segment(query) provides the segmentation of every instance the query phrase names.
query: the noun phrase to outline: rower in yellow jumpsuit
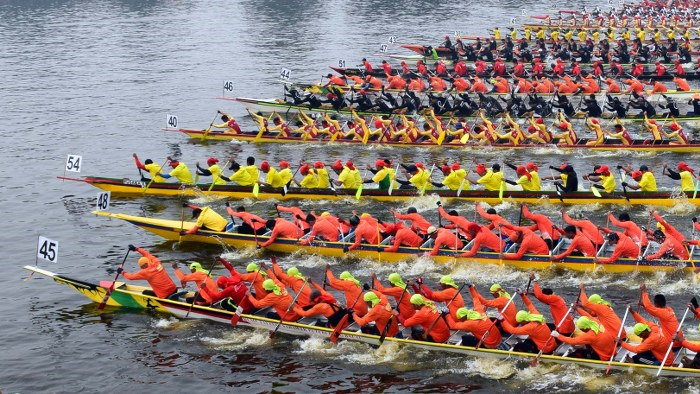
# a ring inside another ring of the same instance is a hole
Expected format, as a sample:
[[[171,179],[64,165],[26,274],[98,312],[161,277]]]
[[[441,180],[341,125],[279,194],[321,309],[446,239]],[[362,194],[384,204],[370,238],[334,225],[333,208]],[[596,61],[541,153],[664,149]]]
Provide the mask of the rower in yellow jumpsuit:
[[[551,135],[553,140],[559,140],[559,144],[563,141],[568,145],[573,145],[578,143],[578,137],[575,132],[572,125],[560,111],[559,116],[559,121],[558,128],[564,132],[560,133]]]
[[[320,161],[316,161],[314,164],[314,172],[316,175],[318,183],[317,186],[319,188],[329,188],[330,184],[330,179],[328,171],[325,167],[324,163]]]
[[[669,124],[669,129],[672,130],[669,134],[662,129],[661,128],[661,132],[667,139],[671,140],[669,142],[670,145],[683,145],[688,144],[688,140],[683,131],[682,127],[674,119],[670,125]]]
[[[644,121],[644,125],[645,129],[651,133],[653,138],[654,142],[660,142],[662,141],[662,137],[659,129],[659,125],[657,124],[655,120],[649,120],[645,113]]]
[[[226,177],[223,177],[221,167],[217,163],[220,161],[216,158],[212,157],[207,160],[208,169],[203,169],[199,166],[199,162],[196,163],[197,170],[198,175],[212,176],[212,183],[216,185],[221,185],[226,184]]]
[[[301,182],[297,182],[295,179],[293,180],[299,187],[308,189],[313,188],[318,188],[318,178],[313,170],[311,170],[307,164],[303,164],[299,171],[304,178],[303,178]]]
[[[574,34],[574,31],[572,30],[568,30],[564,33],[564,37],[566,41],[570,41],[572,38]]]
[[[261,171],[266,174],[264,182],[258,182],[264,185],[268,185],[275,188],[281,188],[287,183],[282,180],[280,173],[272,166],[266,161],[263,161],[260,166]]]
[[[666,174],[671,178],[675,180],[680,180],[680,186],[682,191],[695,191],[695,185],[694,181],[695,175],[694,171],[684,162],[680,162],[677,166],[677,171],[674,171],[667,168],[667,164],[664,164],[663,167],[662,174]]]
[[[500,190],[503,179],[503,174],[500,170],[500,164],[494,164],[491,169],[486,169],[482,164],[478,164],[476,170],[477,174],[481,177],[475,181],[467,177],[466,179],[472,184],[475,185],[482,184],[486,190],[491,191],[496,191]]]
[[[632,40],[631,39],[631,32],[627,30],[625,30],[621,35],[623,40],[628,41]]]
[[[452,190],[458,190],[461,186],[463,190],[469,190],[469,183],[465,181],[466,175],[467,175],[466,170],[460,168],[459,164],[455,163],[449,168],[449,173],[445,177],[441,183],[445,186]],[[443,167],[443,173],[446,171]]]
[[[480,137],[477,135],[472,134],[472,137],[478,139],[487,139],[487,143],[490,140],[496,141],[498,138],[498,134],[495,129],[493,122],[486,118],[484,114],[484,110],[479,110],[479,114],[485,128],[483,132],[483,136]]]
[[[550,33],[550,38],[554,41],[556,42],[559,41],[560,36],[560,32],[557,28]]]
[[[544,40],[546,37],[546,30],[544,29],[538,29],[536,32],[536,38],[539,39]]]
[[[595,170],[595,175],[584,176],[584,178],[592,182],[599,182],[601,185],[594,185],[594,187],[602,186],[602,189],[607,193],[614,193],[616,186],[616,182],[614,177],[610,171],[608,166],[604,165]]]
[[[497,134],[499,139],[507,139],[514,145],[518,145],[526,138],[520,127],[510,116],[510,114],[506,114],[505,121],[507,123],[508,131],[503,134]]]
[[[618,131],[614,133],[608,131],[604,131],[605,135],[606,135],[614,139],[620,139],[623,145],[631,145],[631,140],[627,131],[625,127],[624,127],[619,119],[616,119],[615,128]]]
[[[592,118],[586,119],[586,125],[589,130],[593,131],[596,135],[595,140],[591,140],[585,143],[588,146],[596,146],[604,143],[604,139],[605,135],[598,119]]]
[[[501,33],[499,28],[497,27],[495,27],[492,32],[494,39],[498,41],[499,40],[501,39]]]
[[[580,42],[585,42],[587,38],[588,34],[587,34],[586,30],[582,30],[577,33],[577,37],[578,37]]]
[[[133,154],[133,155],[137,168],[144,169],[150,173],[152,181],[158,183],[162,183],[167,182],[165,178],[159,175],[161,171],[161,167],[150,159],[145,160],[144,164],[141,164],[136,153]]]
[[[231,169],[235,172],[228,177],[230,182],[235,182],[241,186],[249,186],[254,184],[258,180],[251,177],[250,173],[246,167],[241,167],[238,163],[234,162],[231,165]]]
[[[542,118],[535,119],[534,116],[528,119],[529,122],[532,128],[532,133],[526,136],[526,139],[529,139],[541,144],[546,144],[550,142],[552,138],[550,133],[547,130],[547,128]]]
[[[530,28],[526,26],[523,32],[523,33],[525,40],[530,41],[532,37],[532,32]]]
[[[263,135],[264,134],[268,131],[268,122],[271,117],[275,115],[274,111],[270,116],[270,118],[267,118],[263,116],[260,112],[256,113],[251,113],[253,112],[248,111],[251,117],[257,125],[258,127],[258,132],[262,131]]]
[[[174,176],[182,184],[193,184],[193,179],[190,171],[186,165],[182,162],[175,160],[171,160],[170,164],[173,168],[169,174],[160,174],[164,178],[168,179]]]

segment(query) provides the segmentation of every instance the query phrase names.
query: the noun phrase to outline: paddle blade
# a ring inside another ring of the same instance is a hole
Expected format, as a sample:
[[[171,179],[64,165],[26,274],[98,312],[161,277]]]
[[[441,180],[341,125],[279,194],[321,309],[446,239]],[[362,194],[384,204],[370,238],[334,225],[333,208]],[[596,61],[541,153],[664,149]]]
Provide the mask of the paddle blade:
[[[236,310],[234,315],[231,318],[231,325],[236,326],[240,320],[241,318],[242,309],[239,305]]]
[[[365,131],[364,136],[363,134],[362,144],[365,145],[367,144],[369,137],[370,132]]]
[[[346,326],[349,318],[349,314],[345,314],[341,319],[334,330],[331,334],[329,339],[332,343],[336,344],[344,327]]]
[[[104,310],[109,299],[111,295],[111,291],[108,289],[104,297],[101,302],[98,306],[98,310]]]
[[[597,187],[596,187],[592,185],[590,189],[592,193],[595,197],[600,198],[602,197]]]
[[[330,142],[334,142],[336,140],[340,133],[338,132],[337,132],[333,134],[330,139]]]
[[[506,189],[505,182],[502,181],[499,188],[499,200],[503,200],[503,197],[505,189]]]
[[[363,187],[362,183],[359,188],[357,190],[355,195],[355,199],[358,200],[359,200],[362,194]]]
[[[258,198],[259,194],[259,184],[257,183],[255,183],[253,187],[252,193],[255,198]]]
[[[700,179],[699,181],[695,183],[695,186],[693,195],[693,199],[696,199],[698,192],[698,191],[700,188]]]
[[[446,136],[446,132],[444,131],[442,131],[439,135],[437,141],[437,145],[442,145],[443,142]]]

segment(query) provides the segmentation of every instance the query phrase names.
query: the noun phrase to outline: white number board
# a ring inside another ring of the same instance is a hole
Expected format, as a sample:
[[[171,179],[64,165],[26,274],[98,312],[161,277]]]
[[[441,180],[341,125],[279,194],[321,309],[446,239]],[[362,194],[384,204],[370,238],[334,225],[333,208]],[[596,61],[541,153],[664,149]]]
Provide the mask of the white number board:
[[[58,255],[58,242],[47,238],[40,235],[38,239],[37,252],[37,257],[52,263],[57,263]]]
[[[233,92],[234,90],[234,85],[233,81],[228,80],[223,82],[223,88],[224,92]]]
[[[344,60],[339,60],[338,63],[338,67],[341,68],[345,68],[346,66],[346,61]]]
[[[388,38],[388,42],[392,44],[396,43],[397,41],[397,37],[395,36],[391,36]]]
[[[282,80],[289,81],[291,77],[291,70],[286,68],[281,68],[280,75],[280,77]]]
[[[69,172],[75,172],[80,173],[82,165],[82,156],[72,155],[68,155],[67,158],[66,163],[65,170]]]
[[[388,45],[386,44],[382,44],[380,48],[380,52],[382,53],[386,53],[388,49]]]
[[[178,118],[176,115],[170,114],[166,114],[166,128],[177,128],[178,126]]]
[[[106,191],[108,192],[102,192],[98,194],[98,198],[96,204],[96,210],[99,211],[105,211],[109,209],[110,200],[111,198],[111,192]]]

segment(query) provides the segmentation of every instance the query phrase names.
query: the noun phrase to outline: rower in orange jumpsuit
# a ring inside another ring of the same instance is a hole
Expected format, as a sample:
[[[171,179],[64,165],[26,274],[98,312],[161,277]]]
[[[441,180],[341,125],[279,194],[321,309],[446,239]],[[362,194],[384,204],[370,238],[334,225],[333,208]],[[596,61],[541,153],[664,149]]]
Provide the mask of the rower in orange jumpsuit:
[[[551,315],[553,319],[554,327],[564,319],[564,321],[558,331],[564,334],[571,334],[574,330],[574,323],[570,313],[567,316],[568,307],[565,301],[561,296],[555,295],[550,288],[541,289],[539,285],[535,280],[535,276],[532,272],[529,277],[534,281],[533,292],[534,295],[537,300],[549,306]]]
[[[481,226],[475,223],[471,223],[467,228],[467,232],[472,240],[472,245],[471,249],[461,254],[460,257],[471,257],[477,254],[480,250],[483,247],[487,248],[494,252],[501,252],[504,244],[503,240],[485,226]]]
[[[550,340],[551,336],[551,331],[545,322],[544,318],[534,306],[525,294],[521,294],[521,298],[529,311],[522,310],[517,312],[516,317],[517,326],[511,325],[505,318],[502,322],[502,326],[505,331],[511,334],[518,335],[527,335],[528,339],[521,343],[515,346],[514,351],[536,352],[538,350],[545,354],[550,354],[556,349],[557,345],[556,340]],[[533,343],[536,348],[531,347]]]
[[[424,329],[419,333],[428,337],[424,339],[422,336],[419,336],[417,331],[412,332],[414,339],[430,341],[437,343],[444,343],[450,337],[450,330],[444,318],[442,317],[432,301],[428,301],[421,294],[414,294],[410,300],[417,312],[403,323],[404,327],[411,327],[419,325]],[[431,332],[426,332],[429,328]]]
[[[293,223],[286,220],[282,218],[277,218],[266,221],[266,227],[272,229],[271,233],[268,240],[261,244],[261,247],[266,247],[273,243],[278,238],[287,238],[296,239],[300,238],[303,234],[302,230]]]
[[[326,318],[329,318],[334,315],[337,311],[341,309],[333,297],[324,294],[315,288],[311,293],[310,298],[311,304],[306,309],[296,305],[293,307],[293,311],[301,317],[307,317],[322,316]]]
[[[297,267],[290,267],[285,274],[276,262],[272,262],[272,269],[268,269],[267,272],[268,276],[280,282],[285,286],[291,288],[297,295],[301,290],[301,294],[297,297],[297,302],[302,308],[313,304],[311,301],[311,296],[312,288],[307,282],[305,277],[301,275]]]
[[[640,94],[644,93],[644,87],[642,83],[638,80],[637,80],[628,79],[623,82],[629,86],[629,88],[625,91],[628,93],[634,92]]]
[[[386,296],[392,296],[398,304],[397,307],[399,314],[399,321],[402,322],[415,314],[415,310],[410,302],[411,295],[401,277],[398,273],[391,273],[388,277],[388,281],[394,286],[390,287],[384,287],[373,272],[372,276],[373,282],[373,287],[378,291]]]
[[[563,230],[562,230],[566,237],[567,238],[572,240],[567,249],[559,254],[552,257],[552,260],[561,260],[565,257],[571,255],[574,251],[578,251],[583,255],[589,257],[594,257],[596,254],[596,248],[588,237],[581,231],[577,231],[576,226],[569,225]]]
[[[350,218],[350,223],[356,225],[355,232],[355,239],[353,244],[348,247],[348,250],[353,250],[360,246],[363,241],[368,244],[377,245],[379,242],[379,231],[378,224],[372,218],[367,216],[358,219],[354,216]]]
[[[328,285],[335,289],[343,292],[345,297],[347,308],[352,308],[355,316],[364,316],[367,312],[368,308],[367,305],[362,298],[362,287],[359,281],[356,279],[347,271],[342,272],[338,278],[336,278],[330,269],[330,265],[326,265],[326,275],[328,279]]]
[[[637,354],[633,358],[634,362],[639,363],[648,363],[648,361],[656,361],[660,364],[664,357],[671,343],[671,338],[665,337],[657,325],[650,321],[645,319],[638,313],[632,311],[633,318],[638,322],[634,327],[634,334],[642,338],[642,343],[638,345],[633,345],[626,342],[621,343],[622,347]],[[670,352],[664,365],[668,366],[672,364],[675,357],[674,352]]]
[[[685,241],[686,239],[684,235],[674,227],[662,218],[656,211],[650,210],[650,213],[657,222],[663,227],[663,231],[666,235],[671,236],[677,240],[681,242]]]
[[[640,286],[641,294],[642,307],[646,310],[648,314],[654,317],[658,320],[662,332],[665,338],[673,338],[679,326],[679,323],[674,311],[673,308],[666,306],[666,300],[664,295],[660,294],[655,295],[653,305],[650,299],[645,285],[643,282]],[[679,347],[684,339],[682,331],[679,331],[677,340],[674,340],[674,347]]]
[[[460,308],[464,307],[464,301],[462,296],[459,292],[459,287],[449,275],[441,276],[440,282],[441,290],[433,291],[421,282],[420,285],[420,293],[424,295],[428,300],[439,302],[450,303],[448,307],[451,316],[456,317],[456,311]]]
[[[549,248],[546,242],[540,237],[527,227],[515,226],[508,224],[506,224],[502,227],[513,231],[509,237],[511,241],[520,244],[519,249],[514,253],[507,253],[503,255],[504,259],[516,260],[522,258],[527,253],[542,255],[549,255]]]
[[[310,226],[304,219],[308,216],[304,211],[297,207],[288,207],[276,204],[275,205],[275,209],[279,212],[291,213],[293,218],[296,225],[304,231],[310,228]]]
[[[607,93],[621,93],[621,88],[617,82],[610,78],[608,78],[604,81],[607,85]]]
[[[198,290],[202,287],[206,287],[209,293],[199,291],[195,296],[196,302],[200,303],[202,300],[209,304],[213,302],[213,298],[208,294],[218,291],[215,283],[207,271],[202,268],[200,263],[192,262],[189,266],[191,272],[187,274],[183,273],[178,267],[177,263],[173,263],[172,266],[177,277],[181,282],[181,287],[186,287],[187,282],[194,282]]]
[[[447,321],[451,329],[464,331],[472,334],[472,336],[463,335],[461,346],[476,346],[487,331],[489,332],[484,339],[482,345],[490,349],[498,348],[502,339],[501,333],[497,326],[483,313],[478,311],[476,305],[473,311],[466,308],[461,308],[456,311],[456,319],[451,314],[447,316]]]
[[[471,90],[470,91],[474,93],[487,93],[488,89],[485,84],[480,78],[476,77],[474,77],[472,84]]]
[[[362,327],[367,325],[372,322],[375,323],[374,327],[368,331],[370,334],[381,335],[384,331],[387,325],[390,324],[386,336],[393,337],[398,334],[399,330],[397,319],[392,319],[392,306],[387,302],[382,302],[381,298],[377,296],[375,292],[370,292],[364,293],[363,301],[370,304],[371,306],[365,315],[360,317],[356,316],[353,318],[356,323]]]
[[[140,270],[134,273],[125,272],[121,267],[118,269],[127,280],[146,280],[151,288],[153,293],[160,298],[166,298],[177,291],[177,287],[167,273],[160,260],[142,248],[137,248],[129,244],[129,250],[136,251],[144,257],[139,258],[138,263]]]
[[[277,315],[277,318],[286,321],[297,321],[300,317],[291,309],[293,298],[287,291],[282,283],[270,278],[263,281],[264,297],[259,300],[251,295],[250,292],[247,292],[249,302],[256,308],[260,309],[268,307],[273,307]]]
[[[453,224],[452,229],[455,225],[459,229],[466,233],[468,239],[471,240],[472,237],[467,233],[468,227],[473,223],[464,217],[458,215],[457,211],[452,210],[449,213],[445,211],[440,202],[438,202],[438,212],[441,217],[444,218]]]
[[[428,230],[428,235],[436,234],[433,247],[429,254],[433,256],[438,254],[441,248],[445,248],[455,250],[461,250],[464,246],[463,242],[456,236],[454,232],[446,228],[442,228],[436,229],[431,226]]]
[[[577,326],[583,333],[575,337],[570,337],[556,331],[552,332],[552,336],[562,342],[572,345],[587,345],[591,347],[600,360],[607,361],[614,355],[616,348],[615,333],[608,331],[598,323],[588,317],[582,316],[577,320]]]
[[[674,237],[665,235],[662,230],[656,230],[654,233],[654,238],[660,245],[659,249],[654,253],[643,257],[646,260],[653,260],[661,258],[668,253],[672,254],[676,258],[680,260],[687,260],[689,257],[689,252],[685,245]]]
[[[396,219],[402,220],[406,220],[411,222],[411,228],[415,231],[420,234],[426,234],[428,228],[433,225],[425,219],[422,215],[420,215],[414,207],[409,207],[406,214],[402,214],[392,209],[392,213],[393,213]]]
[[[603,264],[616,262],[620,257],[637,258],[641,252],[639,246],[630,238],[623,233],[613,232],[604,228],[604,231],[610,231],[607,236],[608,241],[611,245],[615,245],[615,248],[612,253],[611,256],[597,259],[597,262]]]
[[[241,218],[242,221],[249,226],[256,232],[265,227],[266,221],[257,215],[245,211],[244,207],[238,207],[235,212],[230,206],[226,208],[228,214],[231,216]]]
[[[339,238],[340,227],[334,225],[333,221],[328,219],[328,216],[323,216],[315,217],[312,215],[307,216],[307,221],[312,227],[309,236],[300,242],[301,245],[308,245],[318,236],[320,236],[322,240],[329,241],[337,241]]]
[[[589,298],[587,297],[584,285],[580,284],[580,291],[579,304],[587,310],[577,308],[578,313],[583,316],[593,318],[600,322],[606,329],[617,334],[622,323],[620,319],[608,302],[601,298],[599,294],[594,294]],[[626,334],[624,330],[622,332],[622,337],[625,338]],[[590,311],[592,313],[588,313],[586,310]]]
[[[470,292],[474,301],[478,300],[481,305],[488,308],[496,308],[512,326],[517,324],[516,318],[516,306],[511,302],[505,310],[504,312],[503,309],[511,298],[510,294],[503,290],[499,284],[493,284],[489,290],[494,298],[490,300],[485,299],[476,289],[474,285],[470,285]]]
[[[424,241],[422,237],[418,235],[415,231],[410,228],[401,228],[396,232],[392,246],[383,250],[386,252],[396,252],[402,246],[415,247],[419,247]]]
[[[580,229],[587,238],[591,240],[595,246],[601,246],[604,242],[604,238],[601,234],[596,225],[590,221],[585,219],[576,220],[570,217],[567,213],[563,213],[562,216],[564,220],[567,224],[572,225]]]
[[[621,227],[625,230],[624,233],[627,237],[631,238],[633,242],[640,243],[643,247],[648,244],[648,240],[643,231],[638,225],[631,220],[629,215],[627,212],[623,212],[618,215],[619,220],[613,216],[611,212],[608,212],[608,218],[610,222],[613,226]]]
[[[511,224],[505,219],[497,214],[496,210],[492,208],[488,209],[488,211],[484,211],[480,204],[476,203],[476,212],[483,218],[490,221],[490,223],[488,226],[489,229],[495,229],[500,226],[500,233],[508,237],[509,237],[515,232],[504,226],[507,224]]]
[[[538,230],[542,239],[546,240],[551,240],[552,244],[556,243],[560,238],[559,232],[554,229],[554,225],[550,219],[546,216],[542,214],[538,214],[532,213],[524,203],[522,206],[522,211],[523,217],[530,220],[534,222],[535,224],[529,227],[531,231]]]

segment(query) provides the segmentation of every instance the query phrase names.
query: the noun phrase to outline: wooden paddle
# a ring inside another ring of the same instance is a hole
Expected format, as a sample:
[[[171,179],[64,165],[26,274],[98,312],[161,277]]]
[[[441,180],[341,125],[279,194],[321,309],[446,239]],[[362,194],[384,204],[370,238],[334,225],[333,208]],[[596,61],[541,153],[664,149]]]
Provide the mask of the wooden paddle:
[[[624,330],[624,325],[630,309],[630,305],[627,305],[624,316],[623,317],[620,328],[617,334],[616,339],[619,339],[621,336],[623,328]],[[611,369],[612,364],[616,355],[619,349],[616,343],[615,347],[611,357],[606,368],[605,375],[608,375]]]
[[[212,173],[212,182],[210,186],[207,191],[208,192],[210,192],[213,188],[214,187],[216,182],[216,177],[215,179]],[[224,165],[219,174],[219,178],[220,180],[224,170],[226,168],[230,162],[230,160],[227,160],[227,161]]]
[[[672,339],[676,336],[681,332],[682,328],[682,326],[685,320],[690,309],[690,307],[686,307],[684,314],[675,332],[673,338],[672,336],[671,341],[663,359],[656,374],[657,378],[660,375],[664,367],[666,361],[673,347],[674,340]]]
[[[576,301],[571,304],[566,313],[559,322],[556,326],[554,331],[558,331],[561,326],[572,311],[574,307],[580,298],[581,290],[580,291]],[[531,363],[531,367],[535,367],[543,353],[544,349],[554,337],[552,336],[550,331],[550,336],[536,356]]]
[[[383,330],[378,341],[378,346],[382,345],[387,335],[389,329],[396,315],[392,313],[392,314],[386,325]],[[408,292],[405,287],[404,290],[399,298],[397,302],[397,313],[399,313],[398,310],[400,304],[404,296]]]
[[[440,318],[442,318],[442,314],[439,314],[439,316],[433,320],[428,328],[423,334],[423,340],[427,340],[429,338],[429,334],[430,332],[434,327],[437,323]],[[462,290],[467,284],[468,283],[465,283],[458,289],[456,293],[450,300],[446,305],[448,309],[451,304],[451,303],[455,300],[457,296],[459,296]]]
[[[205,287],[206,283],[206,279],[204,280],[198,290],[194,295],[192,301],[186,314],[185,317],[186,318],[188,317],[192,310],[196,300],[199,292],[201,292],[201,289]],[[216,260],[213,260],[211,264],[209,266],[207,272],[207,277],[209,277],[213,269],[216,262]]]
[[[207,139],[208,135],[210,132],[214,122],[220,113],[221,113],[218,109],[217,112],[215,116],[212,121],[211,121],[209,126],[204,132],[202,136],[201,140],[204,141]]]
[[[354,307],[361,297],[363,297],[363,293],[361,291],[360,293],[351,306],[347,308],[347,312],[341,319],[336,326],[334,330],[331,334],[329,338],[332,343],[336,344],[341,334],[343,329],[346,325],[348,320],[349,320],[350,314]]]
[[[630,200],[627,193],[627,189],[625,184],[624,183],[626,178],[625,176],[622,168],[618,168],[618,172],[619,172],[622,184],[623,192],[626,200],[629,202]]]
[[[390,178],[390,184],[388,190],[388,195],[391,196],[392,194],[393,186],[395,182],[395,180]],[[398,172],[400,164],[400,162],[397,162],[396,168],[394,172],[394,178],[396,177],[396,173]]]
[[[498,319],[495,319],[489,327],[484,333],[475,347],[475,349],[479,349],[481,345],[487,336],[489,332],[495,325],[498,321]],[[508,307],[513,301],[514,297],[512,295],[509,300],[499,313],[500,315],[504,315],[503,314]]]
[[[160,170],[152,177],[152,178],[142,192],[143,193],[145,194],[148,189],[152,183],[153,183],[155,178]],[[169,159],[165,159],[167,160],[160,166],[160,169],[168,163]]]
[[[117,280],[123,270],[124,265],[127,258],[131,250],[131,244],[130,247],[127,251],[122,262],[117,270],[115,277],[110,286],[107,290],[101,302],[98,306],[98,310],[102,310],[104,309],[109,298],[115,286]]]
[[[291,303],[290,303],[283,316],[281,316],[275,328],[269,335],[270,338],[274,337],[274,336],[281,326],[282,323],[284,318],[291,310],[296,302],[298,298],[302,293],[303,289],[304,289],[308,282],[305,278],[304,282],[297,293],[296,294]]]

